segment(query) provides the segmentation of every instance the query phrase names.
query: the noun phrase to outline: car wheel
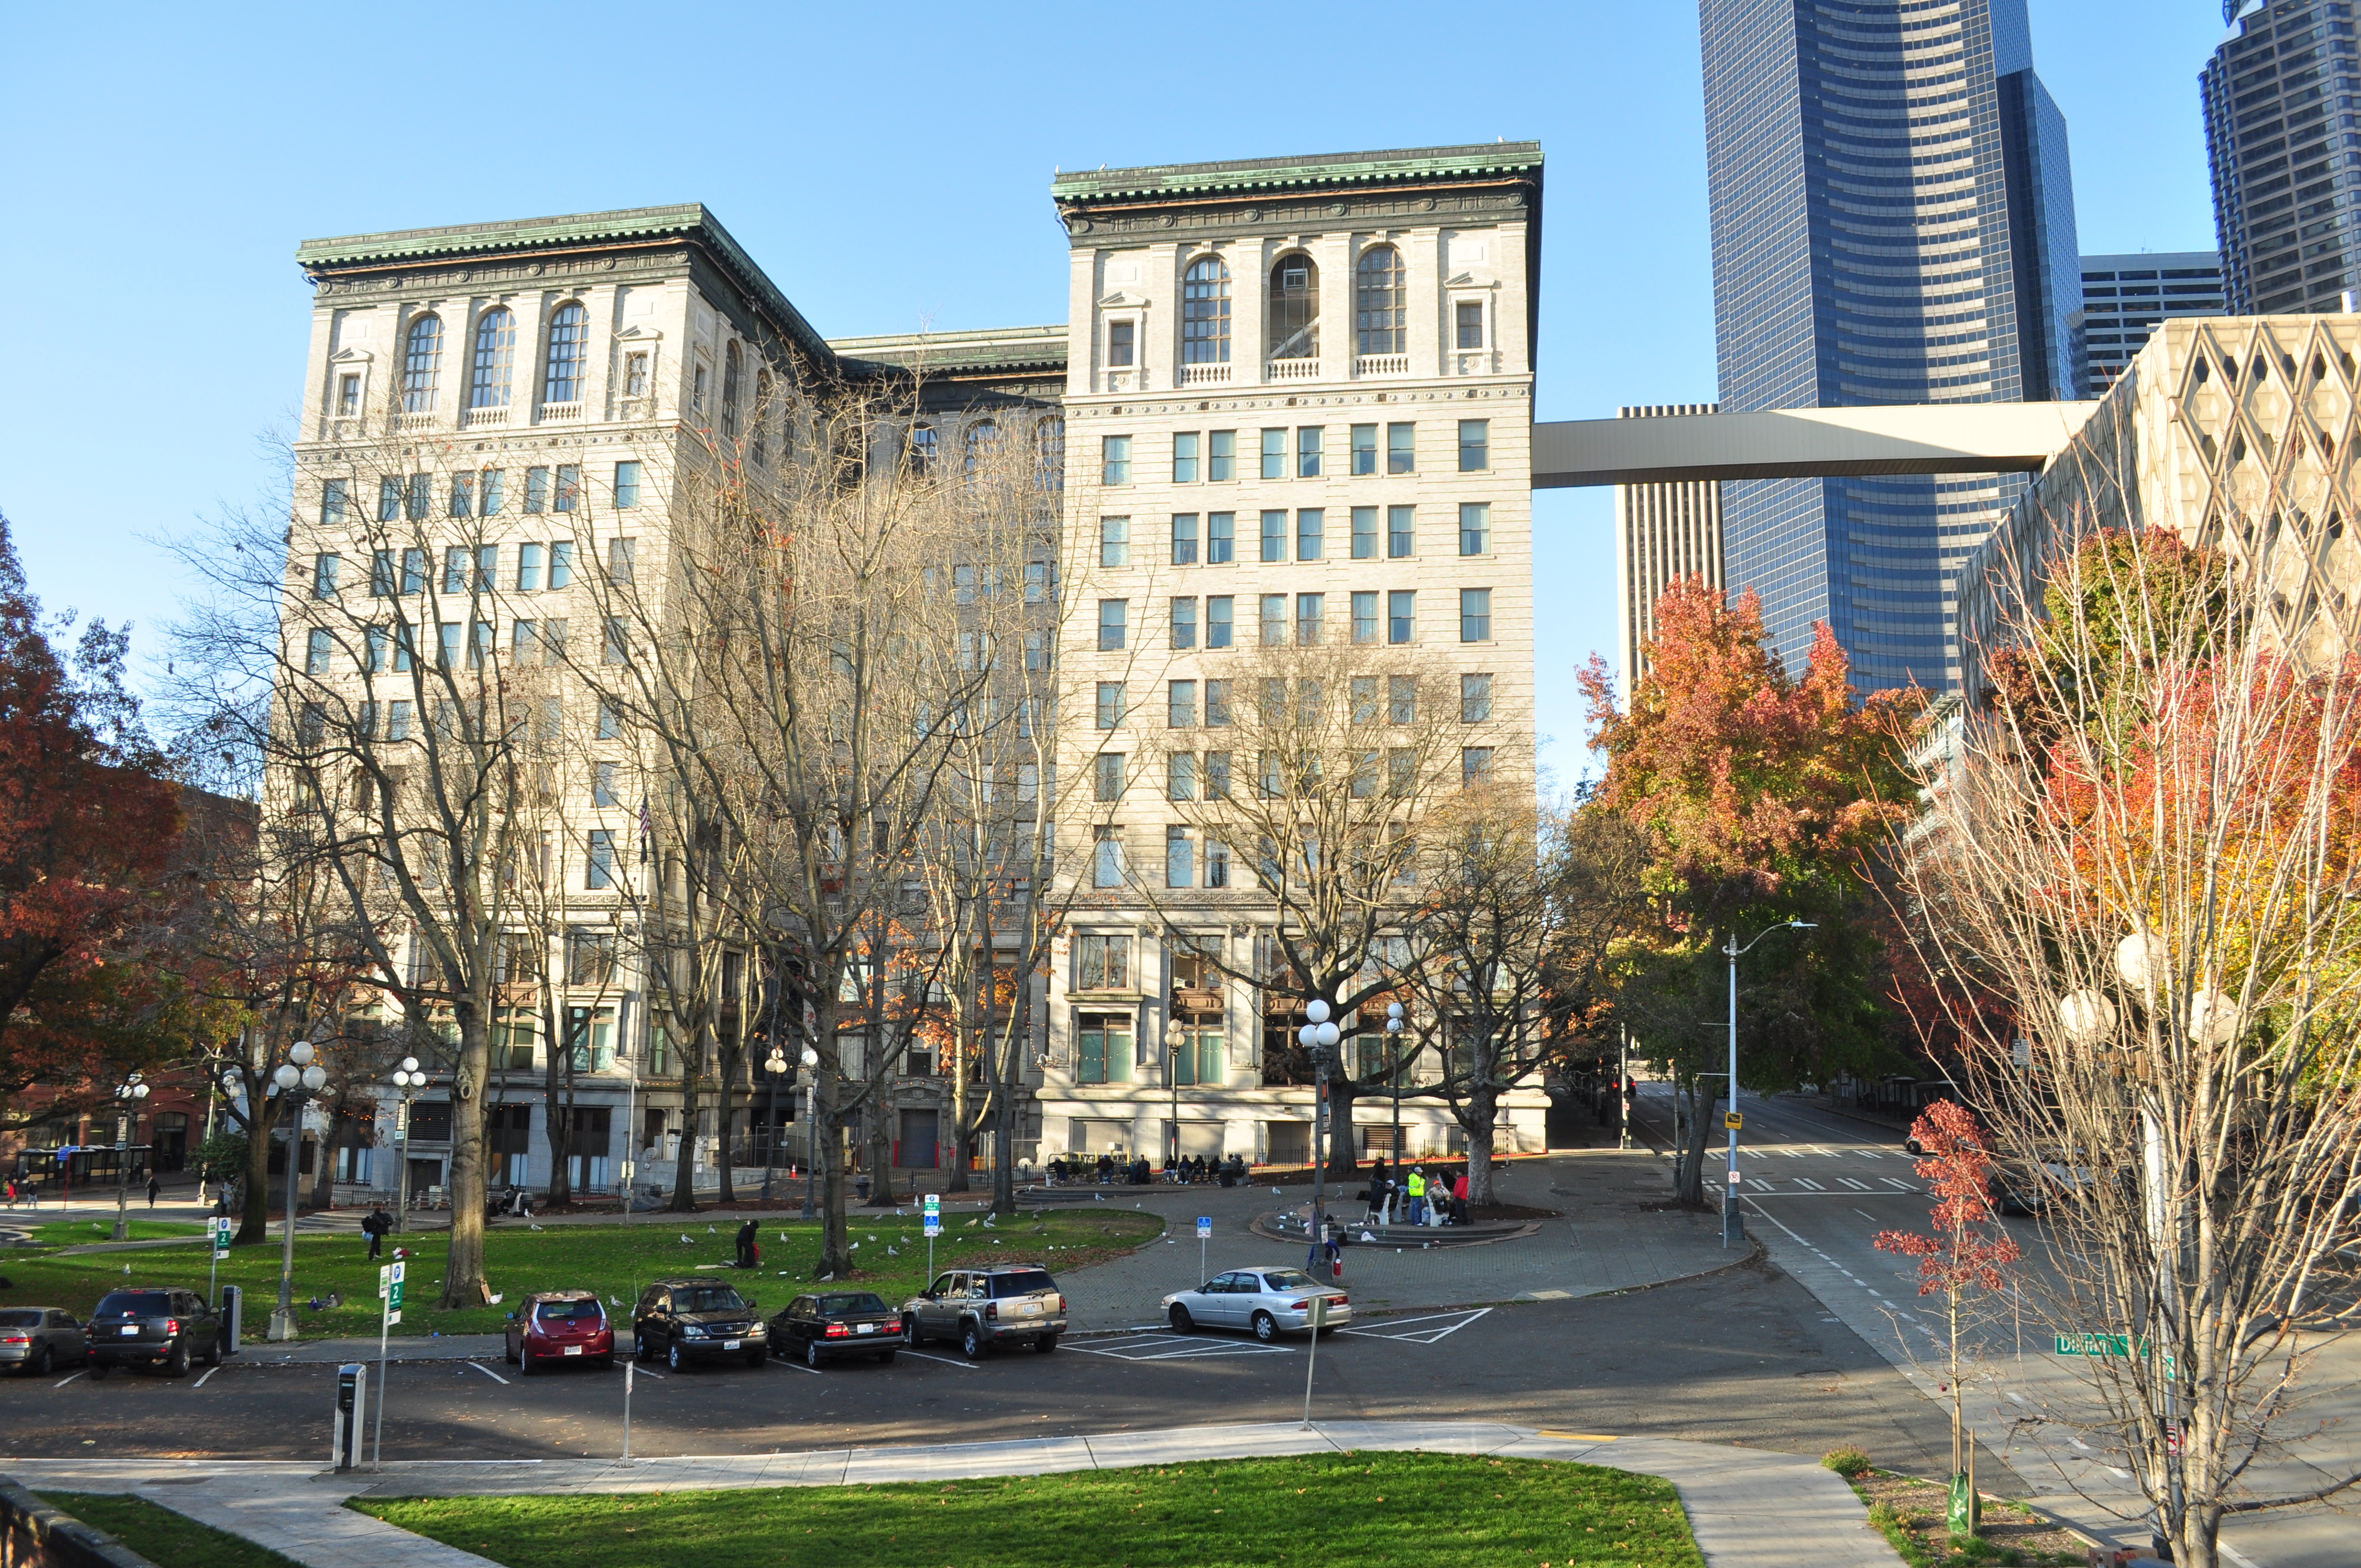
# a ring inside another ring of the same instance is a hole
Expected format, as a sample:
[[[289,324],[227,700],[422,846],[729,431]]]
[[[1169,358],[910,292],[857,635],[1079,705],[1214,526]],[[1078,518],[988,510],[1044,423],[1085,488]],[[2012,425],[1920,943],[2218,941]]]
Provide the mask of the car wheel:
[[[1276,1338],[1279,1330],[1274,1317],[1268,1311],[1257,1310],[1252,1317],[1252,1329],[1257,1341],[1268,1342]]]
[[[217,1332],[208,1342],[203,1363],[210,1368],[220,1366],[223,1357],[221,1334]]]
[[[1186,1333],[1193,1330],[1193,1319],[1184,1305],[1176,1303],[1170,1309],[1169,1317],[1170,1327],[1177,1332]]]
[[[1044,1354],[1053,1353],[1057,1347],[1059,1337],[1055,1332],[1045,1332],[1037,1337],[1036,1347],[1038,1352]]]
[[[822,1362],[818,1341],[815,1340],[806,1341],[804,1359],[806,1365],[817,1371],[821,1365]]]
[[[904,1336],[906,1345],[915,1348],[924,1343],[916,1316],[912,1314],[906,1314],[902,1321]]]
[[[505,1362],[512,1365],[517,1365],[519,1360],[519,1354],[517,1350],[507,1343],[504,1338],[503,1352],[503,1358]]]
[[[979,1325],[972,1321],[962,1325],[961,1343],[963,1354],[970,1361],[980,1361],[985,1353],[986,1343],[981,1333]]]
[[[93,1381],[105,1380],[111,1369],[103,1364],[93,1363],[88,1368],[89,1378]]]
[[[26,1368],[28,1375],[38,1376],[48,1375],[52,1368],[52,1353],[49,1345],[42,1344],[35,1353]]]
[[[516,1363],[520,1376],[531,1376],[534,1370],[534,1363],[528,1348],[520,1346]]]
[[[747,1354],[744,1359],[745,1365],[759,1369],[766,1365],[768,1358],[767,1348],[758,1348]]]
[[[600,1370],[611,1370],[614,1365],[615,1357],[612,1353],[595,1359],[594,1365]]]
[[[667,1347],[665,1359],[668,1366],[675,1374],[685,1371],[685,1364],[680,1343],[673,1342]]]
[[[165,1368],[167,1376],[177,1378],[185,1377],[190,1368],[190,1355],[185,1341],[176,1342],[167,1358]]]
[[[895,1350],[889,1349],[878,1354],[876,1358],[880,1364],[890,1365],[895,1362],[896,1354]]]

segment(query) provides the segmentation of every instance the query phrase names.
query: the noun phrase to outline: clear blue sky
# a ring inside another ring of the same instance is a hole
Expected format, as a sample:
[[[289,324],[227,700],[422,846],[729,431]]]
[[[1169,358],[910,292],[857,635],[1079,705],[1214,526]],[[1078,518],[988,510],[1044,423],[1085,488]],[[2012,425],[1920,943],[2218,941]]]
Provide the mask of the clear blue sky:
[[[1370,1],[1298,13],[1207,0],[1182,8],[1080,6],[450,5],[422,2],[392,10],[312,5],[33,6],[14,10],[0,63],[0,296],[18,302],[0,389],[0,494],[36,590],[49,605],[151,628],[170,616],[181,584],[148,538],[258,492],[267,476],[258,440],[283,422],[299,389],[310,298],[291,255],[304,237],[692,200],[708,203],[821,332],[837,334],[1062,321],[1065,244],[1046,197],[1052,169],[1538,137],[1547,152],[1539,416],[1605,417],[1620,403],[1711,400],[1715,380],[1696,8],[1683,0],[1436,8]],[[2213,247],[2195,75],[2222,34],[2216,0],[2032,0],[2037,67],[2070,118],[2082,248],[2088,253]],[[1610,494],[1586,490],[1535,498],[1543,760],[1569,778],[1583,765],[1573,668],[1615,642]]]

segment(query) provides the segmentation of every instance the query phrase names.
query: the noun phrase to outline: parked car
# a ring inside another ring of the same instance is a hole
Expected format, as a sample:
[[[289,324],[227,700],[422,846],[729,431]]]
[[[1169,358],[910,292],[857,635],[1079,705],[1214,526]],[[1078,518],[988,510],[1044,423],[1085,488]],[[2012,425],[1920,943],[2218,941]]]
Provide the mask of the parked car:
[[[518,1310],[510,1314],[505,1332],[505,1357],[527,1376],[540,1364],[578,1359],[601,1367],[611,1367],[614,1357],[614,1331],[596,1293],[583,1289],[531,1293]]]
[[[1246,1329],[1266,1343],[1281,1332],[1303,1331],[1310,1326],[1312,1297],[1324,1296],[1327,1301],[1324,1333],[1352,1321],[1348,1295],[1332,1287],[1323,1287],[1302,1269],[1284,1267],[1232,1270],[1191,1289],[1162,1298],[1169,1323],[1177,1332],[1187,1332],[1199,1326]]]
[[[212,1367],[221,1361],[224,1323],[202,1298],[192,1291],[165,1288],[138,1288],[111,1291],[99,1302],[85,1328],[89,1376],[101,1380],[115,1365],[161,1365],[170,1376],[186,1375],[193,1356]]]
[[[800,1357],[807,1365],[817,1368],[825,1361],[849,1355],[873,1355],[880,1363],[892,1363],[904,1340],[904,1322],[893,1308],[872,1291],[843,1291],[798,1297],[768,1321],[768,1335],[771,1353],[787,1358]]]
[[[633,1321],[635,1356],[643,1362],[660,1354],[673,1369],[679,1370],[691,1361],[732,1357],[759,1367],[767,1358],[767,1330],[756,1312],[756,1303],[725,1282],[694,1277],[658,1282],[646,1288],[636,1308]]]
[[[983,1269],[954,1271],[939,1276],[927,1290],[906,1302],[901,1312],[905,1343],[915,1348],[932,1337],[955,1340],[972,1361],[1005,1341],[1027,1341],[1042,1353],[1053,1352],[1066,1325],[1066,1300],[1052,1277],[1038,1264],[1012,1264]]]
[[[29,1376],[46,1375],[58,1364],[79,1365],[87,1359],[87,1344],[81,1324],[69,1310],[54,1308],[29,1307],[0,1310],[0,1367],[12,1367]]]

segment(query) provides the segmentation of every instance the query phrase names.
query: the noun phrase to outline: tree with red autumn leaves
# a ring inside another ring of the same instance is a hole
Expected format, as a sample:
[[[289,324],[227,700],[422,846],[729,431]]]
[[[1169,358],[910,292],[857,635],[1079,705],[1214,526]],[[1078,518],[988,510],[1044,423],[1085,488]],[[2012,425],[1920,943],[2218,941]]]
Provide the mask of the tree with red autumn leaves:
[[[110,1093],[118,1074],[154,1061],[184,1040],[178,992],[167,971],[139,960],[144,948],[169,936],[169,878],[181,817],[175,787],[160,776],[122,681],[125,636],[93,620],[70,655],[55,647],[22,572],[5,519],[0,517],[0,1091],[12,1106],[27,1107],[20,1091],[36,1083]],[[68,1099],[42,1102],[40,1115],[74,1108]]]
[[[1993,1158],[1971,1114],[1955,1101],[1934,1102],[1914,1123],[1911,1134],[1925,1155],[1913,1167],[1938,1201],[1930,1212],[1933,1234],[1892,1230],[1879,1231],[1872,1243],[1878,1250],[1918,1259],[1919,1295],[1943,1297],[1948,1328],[1949,1388],[1953,1405],[1954,1475],[1963,1470],[1962,1329],[1979,1294],[1995,1294],[2006,1287],[2004,1270],[2020,1260],[2021,1250],[1999,1224],[1990,1195]]]
[[[1670,1066],[1692,1105],[1692,1133],[1676,1183],[1683,1201],[1698,1202],[1710,1072],[1727,1051],[1723,939],[1800,917],[1819,928],[1764,944],[1741,965],[1740,1076],[1751,1086],[1776,1090],[1870,1066],[1883,1049],[1881,952],[1865,913],[1877,853],[1911,811],[1914,791],[1903,769],[1903,733],[1916,694],[1879,694],[1857,700],[1843,650],[1821,623],[1801,675],[1791,673],[1766,638],[1759,601],[1751,590],[1733,598],[1697,578],[1671,583],[1658,602],[1648,666],[1621,707],[1608,665],[1596,656],[1578,677],[1588,704],[1592,747],[1609,759],[1597,804],[1622,815],[1648,837],[1653,854],[1648,886],[1663,917],[1655,935],[1631,953],[1620,1009],[1648,1057]]]

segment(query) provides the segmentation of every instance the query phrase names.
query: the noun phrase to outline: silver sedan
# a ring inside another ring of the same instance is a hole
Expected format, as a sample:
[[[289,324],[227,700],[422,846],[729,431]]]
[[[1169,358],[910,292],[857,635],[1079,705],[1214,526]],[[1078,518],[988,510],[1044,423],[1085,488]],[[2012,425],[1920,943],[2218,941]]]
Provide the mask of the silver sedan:
[[[1238,1269],[1222,1274],[1197,1288],[1166,1296],[1162,1301],[1170,1327],[1183,1333],[1200,1326],[1250,1330],[1258,1340],[1268,1341],[1284,1332],[1301,1332],[1310,1327],[1312,1299],[1324,1296],[1327,1303],[1324,1332],[1351,1321],[1350,1299],[1341,1288],[1321,1286],[1311,1275],[1295,1267]]]

